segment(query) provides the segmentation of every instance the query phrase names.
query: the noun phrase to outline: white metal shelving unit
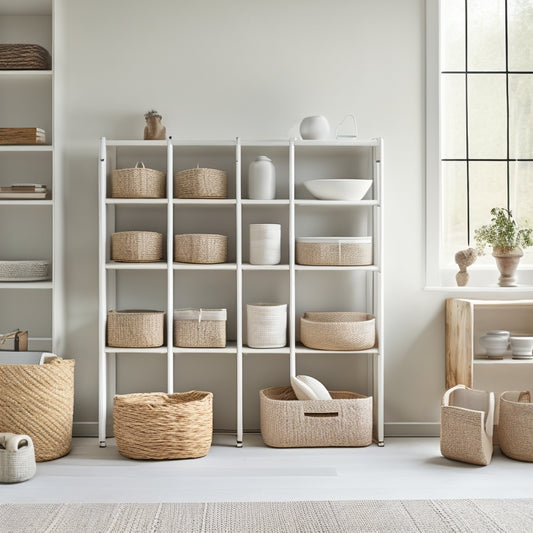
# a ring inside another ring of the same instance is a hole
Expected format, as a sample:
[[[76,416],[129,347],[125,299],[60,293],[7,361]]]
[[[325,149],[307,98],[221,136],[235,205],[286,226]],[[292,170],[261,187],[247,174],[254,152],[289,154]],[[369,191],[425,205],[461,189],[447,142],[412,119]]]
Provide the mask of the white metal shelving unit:
[[[109,401],[116,390],[116,354],[140,353],[167,355],[167,392],[174,392],[174,357],[185,354],[224,354],[235,357],[235,427],[237,446],[243,443],[243,358],[279,356],[288,358],[290,375],[295,375],[302,358],[350,356],[367,358],[367,393],[374,396],[375,439],[380,446],[384,443],[383,426],[383,236],[382,213],[383,199],[382,172],[383,144],[381,139],[346,141],[249,141],[238,139],[228,141],[101,141],[99,174],[100,250],[100,362],[99,427],[100,445],[105,447]],[[120,303],[116,277],[120,271],[151,271],[167,271],[166,297],[167,325],[166,345],[152,350],[117,349],[105,346],[106,312]],[[355,352],[327,352],[308,349],[298,343],[297,317],[315,303],[306,296],[310,285],[319,289],[325,276],[331,280],[324,286],[338,285],[340,296],[324,302],[324,310],[363,310],[377,316],[377,348]],[[186,349],[173,347],[172,326],[173,309],[180,307],[208,307],[204,305],[191,305],[195,294],[205,302],[215,295],[197,293],[185,295],[174,286],[183,276],[202,275],[229,276],[225,294],[218,297],[225,300],[210,307],[228,307],[228,344],[222,349]],[[157,206],[166,210],[166,224],[160,224],[167,236],[167,260],[160,263],[122,264],[109,261],[109,243],[112,232],[128,229],[117,218],[117,209],[140,209]],[[338,233],[340,227],[348,235],[360,231],[373,235],[374,264],[366,267],[317,267],[297,265],[295,261],[295,238],[314,232],[325,235]],[[166,156],[167,198],[160,200],[121,200],[109,198],[110,174],[117,164],[121,150],[127,150],[131,164],[143,155],[158,153],[160,163]],[[246,346],[245,304],[256,302],[261,293],[263,300],[273,297],[288,305],[288,342],[286,347],[275,349],[254,349]],[[228,171],[228,200],[185,200],[173,198],[173,171],[194,167],[200,157],[203,165]],[[190,232],[213,232],[229,234],[228,263],[214,265],[173,263],[173,234]],[[370,177],[374,182],[371,198],[355,202],[334,202],[314,200],[303,189],[303,181],[323,176]],[[279,265],[251,265],[248,261],[248,224],[266,220],[282,224],[282,253]],[[264,201],[246,199],[247,166],[252,159],[263,152],[271,156],[277,168],[277,199]],[[339,275],[349,280],[349,291],[342,287],[343,280],[334,279]],[[310,275],[311,281],[301,280]],[[255,283],[258,275],[262,283]]]

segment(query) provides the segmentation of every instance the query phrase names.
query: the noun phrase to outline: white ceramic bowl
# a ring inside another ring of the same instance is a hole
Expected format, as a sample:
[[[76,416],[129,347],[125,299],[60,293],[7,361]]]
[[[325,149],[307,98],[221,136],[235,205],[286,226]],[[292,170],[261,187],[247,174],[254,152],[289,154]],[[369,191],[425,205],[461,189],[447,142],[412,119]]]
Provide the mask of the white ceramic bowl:
[[[519,335],[511,335],[510,340],[511,350],[513,358],[533,358],[533,336]]]
[[[332,200],[357,201],[362,199],[371,187],[373,180],[367,179],[320,179],[305,181],[304,184],[309,191],[315,198],[323,200]]]

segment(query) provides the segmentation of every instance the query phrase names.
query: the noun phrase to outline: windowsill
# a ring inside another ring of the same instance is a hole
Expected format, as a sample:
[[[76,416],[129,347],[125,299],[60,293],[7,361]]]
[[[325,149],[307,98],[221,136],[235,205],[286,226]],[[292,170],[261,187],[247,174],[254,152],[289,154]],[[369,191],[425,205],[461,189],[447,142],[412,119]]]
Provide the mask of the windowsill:
[[[529,285],[519,285],[515,287],[501,287],[497,285],[485,286],[476,286],[472,285],[462,286],[432,286],[426,285],[424,288],[425,291],[437,292],[468,293],[482,293],[494,295],[514,295],[527,293],[533,295],[533,286]]]

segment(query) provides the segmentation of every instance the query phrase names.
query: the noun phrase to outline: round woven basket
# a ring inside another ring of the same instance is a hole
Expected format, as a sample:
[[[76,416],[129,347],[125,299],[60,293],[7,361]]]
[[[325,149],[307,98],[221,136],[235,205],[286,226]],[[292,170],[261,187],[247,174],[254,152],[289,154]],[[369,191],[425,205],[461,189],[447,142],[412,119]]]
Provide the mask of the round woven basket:
[[[145,231],[126,231],[122,232],[113,233],[111,237],[111,257],[113,261],[128,262],[151,262],[160,261],[163,257],[163,236],[161,233]]]
[[[372,348],[375,344],[375,316],[366,313],[356,312],[306,312],[300,319],[300,341],[306,346],[313,349],[326,350],[360,350]]]
[[[163,393],[149,393],[118,395],[114,398],[113,412],[114,434],[118,450],[124,456],[135,459],[175,459],[204,457],[209,451],[212,440],[213,423],[212,412],[213,393],[200,391],[189,391],[189,392],[169,394]]]
[[[165,174],[157,170],[146,168],[143,163],[137,163],[134,168],[118,169],[112,171],[112,198],[164,198],[166,194],[165,191]]]
[[[70,453],[72,436],[74,389],[74,373],[75,361],[54,358],[41,365],[22,364],[18,365],[0,365],[0,432],[29,435],[33,441],[36,461],[40,462],[55,459]]]
[[[0,281],[29,281],[46,280],[50,279],[51,274],[50,270],[50,261],[42,260],[24,260],[22,261],[12,260],[0,261]]]
[[[40,45],[32,44],[0,44],[0,70],[16,70],[20,69],[29,70],[45,70],[51,68],[51,57],[48,51]]]
[[[111,347],[140,348],[159,347],[164,344],[164,320],[165,314],[163,311],[143,310],[123,310],[119,311],[109,310],[107,316],[107,345]]]
[[[502,393],[500,397],[499,412],[498,437],[501,450],[506,456],[522,461],[533,462],[533,403],[531,403],[531,392],[507,391]]]
[[[206,198],[214,198],[223,199],[227,198],[227,173],[221,170],[209,168],[194,168],[176,172],[174,176],[174,197],[183,199]]]
[[[177,262],[203,264],[225,263],[227,258],[227,236],[216,234],[177,234],[175,238],[174,260]]]

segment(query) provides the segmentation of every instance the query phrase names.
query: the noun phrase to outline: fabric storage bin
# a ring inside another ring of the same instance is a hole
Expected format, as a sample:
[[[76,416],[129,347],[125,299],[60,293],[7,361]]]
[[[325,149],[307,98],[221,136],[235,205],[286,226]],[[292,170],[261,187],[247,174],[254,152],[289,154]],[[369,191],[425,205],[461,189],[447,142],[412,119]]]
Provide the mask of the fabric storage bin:
[[[119,311],[109,310],[107,316],[107,345],[111,347],[140,348],[159,347],[164,344],[164,322],[165,312],[152,310],[121,310]]]
[[[118,450],[122,455],[134,459],[175,459],[204,457],[209,451],[212,440],[213,425],[212,406],[213,396],[211,392],[190,391],[188,392],[168,394],[164,393],[147,393],[120,395],[114,396],[113,414],[114,435]]]
[[[249,228],[250,232],[250,264],[261,265],[274,265],[280,263],[281,247],[281,224],[250,224]]]
[[[194,168],[176,172],[174,176],[174,197],[184,199],[205,198],[203,199],[214,198],[223,199],[227,198],[227,173],[221,170],[209,168]]]
[[[201,264],[209,264],[222,263],[226,262],[227,256],[227,236],[216,234],[177,234],[174,240],[175,247],[174,252],[174,260],[177,262]]]
[[[0,483],[16,483],[28,480],[35,474],[36,470],[35,452],[33,442],[29,435],[16,435],[12,433],[0,433]]]
[[[174,346],[190,348],[221,348],[226,346],[226,325],[227,313],[226,309],[190,309],[178,309],[174,311]]]
[[[163,234],[149,231],[125,231],[111,234],[111,259],[115,261],[126,262],[153,262],[162,260],[163,256]]]
[[[75,361],[52,356],[41,365],[31,364],[12,364],[0,365],[0,432],[29,435],[33,441],[36,462],[48,461],[68,454],[71,448],[72,436],[74,392],[74,373]]]
[[[256,348],[277,348],[286,346],[287,312],[287,304],[257,303],[254,304],[247,304],[247,343],[249,347]]]
[[[498,436],[500,449],[507,456],[522,461],[533,462],[533,403],[531,403],[531,391],[526,391],[522,392],[518,391],[507,391],[500,394],[499,411]]]
[[[265,444],[275,447],[298,447],[369,446],[372,441],[372,398],[348,391],[330,391],[332,400],[298,400],[291,386],[265,388],[260,391],[260,406],[261,432]]]
[[[47,70],[51,68],[51,57],[48,51],[42,46],[34,44],[0,44],[0,70]]]
[[[116,169],[112,171],[112,190],[111,194],[113,198],[164,198],[166,195],[166,177],[163,172],[153,169],[146,168],[142,162],[136,164],[135,168]]]
[[[442,399],[441,412],[440,448],[443,456],[454,460],[484,466],[491,462],[493,451],[494,393],[470,389],[463,385],[458,385],[446,391]]]
[[[296,263],[302,265],[325,266],[359,266],[372,264],[372,237],[304,237],[296,238]]]
[[[360,312],[306,312],[300,319],[300,341],[307,347],[320,350],[361,350],[373,348],[375,344],[375,316]]]

